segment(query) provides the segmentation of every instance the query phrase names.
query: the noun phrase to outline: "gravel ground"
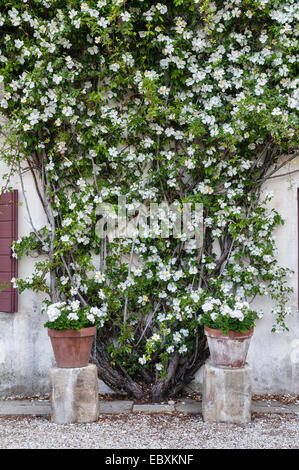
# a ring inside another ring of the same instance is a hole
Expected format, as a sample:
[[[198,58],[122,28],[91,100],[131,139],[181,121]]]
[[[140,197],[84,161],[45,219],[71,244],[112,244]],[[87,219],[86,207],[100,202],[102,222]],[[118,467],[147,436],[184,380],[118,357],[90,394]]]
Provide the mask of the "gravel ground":
[[[6,417],[0,418],[0,449],[166,449],[254,449],[299,449],[298,433],[299,427],[299,417],[292,415],[254,415],[251,423],[247,425],[219,424],[204,423],[199,416],[169,415],[147,415],[138,413],[133,415],[111,416],[102,416],[97,423],[88,424],[58,425],[51,423],[48,419],[33,417]]]

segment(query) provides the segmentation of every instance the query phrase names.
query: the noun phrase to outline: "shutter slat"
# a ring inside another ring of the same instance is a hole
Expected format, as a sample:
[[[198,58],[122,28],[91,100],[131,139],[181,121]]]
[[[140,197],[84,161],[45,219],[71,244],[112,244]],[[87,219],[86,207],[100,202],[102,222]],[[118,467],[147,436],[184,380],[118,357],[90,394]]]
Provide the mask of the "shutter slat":
[[[11,259],[6,256],[2,256],[4,255],[0,256],[0,272],[11,272]]]
[[[0,203],[0,222],[11,221],[13,218],[13,211],[11,205],[1,205]]]
[[[13,234],[13,226],[12,221],[7,221],[5,222],[1,222],[0,225],[0,239],[3,238],[8,238],[6,237],[12,238]]]
[[[0,288],[3,282],[11,284],[7,287],[6,287],[0,291],[0,311],[10,313],[16,312],[18,308],[18,296],[17,289],[13,288],[11,281],[12,277],[17,277],[18,271],[17,259],[12,256],[12,250],[11,248],[12,242],[18,238],[18,193],[16,190],[12,192],[6,193],[0,196]]]
[[[11,249],[12,239],[10,238],[0,238],[0,255],[4,255],[11,256]]]
[[[12,313],[12,311],[8,311],[7,305],[11,306],[10,305],[13,307],[14,304],[13,299],[13,294],[11,291],[7,292],[2,292],[4,291],[0,292],[0,312]]]
[[[13,205],[15,202],[15,193],[17,193],[16,189],[15,191],[9,192],[7,192],[1,195],[1,198],[0,205],[2,204],[6,204]]]
[[[10,284],[12,276],[11,275],[11,271],[9,272],[0,272],[0,275],[1,283],[8,283]],[[11,290],[11,285],[8,287],[2,288],[2,292],[12,291]]]

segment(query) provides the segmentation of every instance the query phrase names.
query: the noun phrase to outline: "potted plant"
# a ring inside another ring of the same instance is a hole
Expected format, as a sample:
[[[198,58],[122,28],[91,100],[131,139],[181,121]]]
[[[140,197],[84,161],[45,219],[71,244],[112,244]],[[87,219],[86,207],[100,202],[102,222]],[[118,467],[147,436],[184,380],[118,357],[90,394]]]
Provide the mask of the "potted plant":
[[[44,326],[48,328],[48,334],[50,338],[58,368],[76,368],[88,366],[93,341],[96,334],[97,327],[102,327],[107,315],[107,310],[105,304],[101,308],[88,306],[82,307],[77,299],[76,300],[71,302],[57,302],[55,303],[45,302],[46,308],[42,309],[46,311],[49,319]]]
[[[207,338],[210,351],[210,357],[211,365],[222,368],[235,368],[244,367],[248,351],[251,338],[253,334],[256,319],[262,316],[255,311],[250,309],[248,302],[244,301],[237,297],[228,297],[222,300],[211,297],[207,297],[201,307],[202,313],[200,317],[200,322],[204,327]]]

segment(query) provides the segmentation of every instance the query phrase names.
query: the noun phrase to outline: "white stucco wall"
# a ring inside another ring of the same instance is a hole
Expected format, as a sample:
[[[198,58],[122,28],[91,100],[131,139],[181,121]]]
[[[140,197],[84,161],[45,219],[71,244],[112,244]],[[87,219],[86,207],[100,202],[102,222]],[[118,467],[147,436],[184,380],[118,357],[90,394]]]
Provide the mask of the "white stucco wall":
[[[0,396],[11,395],[29,395],[46,393],[49,387],[48,370],[54,360],[46,329],[42,327],[45,320],[41,315],[40,310],[42,296],[30,291],[26,291],[19,296],[18,313],[0,313]],[[45,222],[45,216],[41,205],[34,188],[33,180],[29,174],[25,174],[23,179],[26,189],[26,195],[35,227],[40,228]],[[19,191],[18,229],[20,236],[30,233],[32,230],[27,213],[19,179],[18,177],[14,177],[11,182],[12,186]],[[30,257],[26,257],[19,262],[19,277],[30,275],[36,259]],[[0,175],[6,170],[0,161]]]
[[[275,195],[273,204],[285,218],[285,225],[279,228],[276,232],[280,263],[294,270],[295,274],[289,281],[295,290],[291,303],[293,312],[288,321],[290,333],[276,334],[271,333],[272,320],[270,312],[271,304],[265,299],[258,299],[259,306],[263,307],[265,314],[264,318],[260,320],[256,328],[249,351],[248,361],[252,369],[253,393],[280,393],[299,394],[299,324],[297,284],[298,269],[297,224],[297,189],[299,185],[299,172],[290,181],[284,177],[272,180],[265,185],[265,190],[273,190]],[[49,387],[48,370],[54,362],[53,354],[47,332],[43,327],[44,320],[40,314],[41,296],[28,291],[19,295],[19,313],[9,314],[0,312],[0,396],[13,395],[29,395],[46,393]],[[24,177],[28,201],[36,228],[44,224],[44,214],[34,188],[30,175]],[[19,236],[29,233],[31,229],[18,179],[16,176],[12,182],[15,189],[19,189],[19,200],[24,203],[19,207]],[[19,276],[29,275],[35,260],[28,257],[19,262]],[[202,374],[199,370],[195,381],[200,386]],[[290,170],[299,169],[299,162],[291,165]],[[0,161],[0,173],[6,171]]]
[[[274,194],[273,205],[284,218],[285,224],[277,229],[275,234],[278,250],[278,260],[281,266],[291,268],[295,272],[288,282],[294,289],[290,304],[292,312],[288,319],[287,324],[290,331],[280,334],[271,333],[272,320],[271,311],[271,303],[266,298],[257,300],[264,311],[264,318],[259,321],[253,336],[248,359],[253,371],[253,390],[257,393],[286,393],[299,394],[299,327],[298,294],[298,221],[297,193],[299,186],[299,172],[287,177],[281,177],[270,180],[264,185],[264,191],[271,190]],[[289,171],[299,170],[299,162],[289,164],[286,168],[280,170],[280,175]]]
[[[288,177],[284,176],[270,180],[263,186],[263,191],[271,191],[275,194],[270,206],[276,208],[284,218],[285,224],[277,228],[275,233],[278,252],[278,259],[281,266],[291,268],[294,272],[293,276],[288,279],[288,284],[294,288],[294,292],[291,298],[290,305],[293,313],[288,317],[287,324],[290,331],[278,334],[271,332],[273,318],[271,314],[271,301],[266,298],[256,299],[255,305],[263,308],[264,316],[257,324],[248,353],[248,362],[252,369],[252,388],[254,394],[299,394],[299,322],[298,299],[298,238],[297,191],[299,187],[299,161],[288,164],[276,174],[284,174],[289,171],[298,170],[298,172]],[[203,371],[201,369],[196,375],[193,387],[201,388]]]

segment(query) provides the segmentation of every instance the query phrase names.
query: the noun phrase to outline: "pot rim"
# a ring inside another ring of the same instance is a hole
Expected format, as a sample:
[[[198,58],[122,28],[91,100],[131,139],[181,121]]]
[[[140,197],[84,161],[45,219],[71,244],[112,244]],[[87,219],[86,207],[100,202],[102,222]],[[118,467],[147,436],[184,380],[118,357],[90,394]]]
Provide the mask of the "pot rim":
[[[94,336],[96,332],[96,326],[91,326],[93,327],[87,327],[80,330],[70,329],[60,330],[56,330],[48,328],[48,335],[51,337],[77,337]]]
[[[229,330],[225,335],[221,329],[216,329],[205,326],[204,327],[205,333],[210,337],[216,338],[227,339],[244,339],[248,338],[252,336],[254,331],[254,327],[251,329],[247,330],[244,332],[237,331],[233,330]]]

